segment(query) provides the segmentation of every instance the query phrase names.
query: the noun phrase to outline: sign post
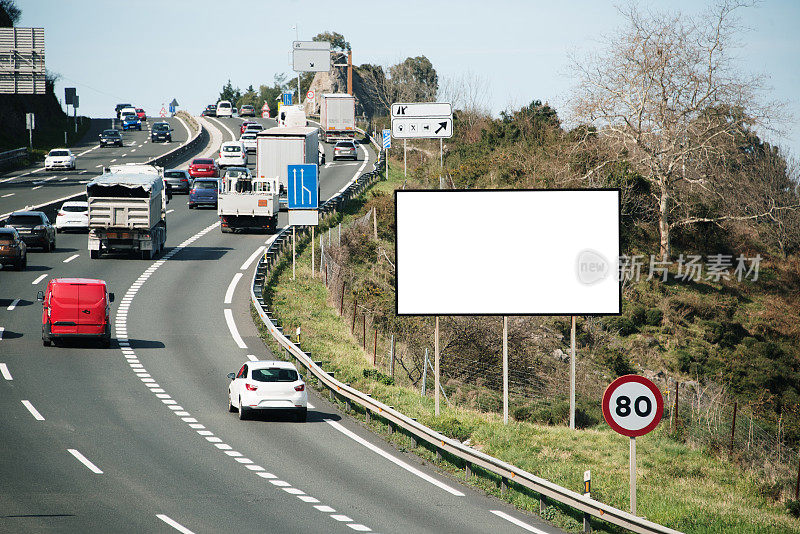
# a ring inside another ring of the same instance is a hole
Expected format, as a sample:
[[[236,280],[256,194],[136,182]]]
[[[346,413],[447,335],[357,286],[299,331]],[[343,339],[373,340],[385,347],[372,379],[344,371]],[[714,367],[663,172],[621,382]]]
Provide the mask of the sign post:
[[[652,431],[659,423],[663,414],[663,397],[657,386],[647,378],[636,375],[626,375],[618,378],[607,387],[602,398],[602,412],[606,421],[613,430],[630,438],[630,513],[636,516],[636,437],[644,435]]]
[[[29,146],[32,150],[32,132],[35,127],[35,118],[34,113],[26,113],[26,127],[29,132]]]
[[[287,176],[288,180],[287,201],[289,223],[293,228],[293,238],[296,226],[312,226],[312,237],[311,241],[312,251],[312,277],[314,272],[315,257],[313,227],[318,225],[319,219],[318,215],[319,197],[318,164],[303,164],[295,165],[289,164],[287,168],[288,172]],[[293,280],[296,275],[294,238],[293,240]]]

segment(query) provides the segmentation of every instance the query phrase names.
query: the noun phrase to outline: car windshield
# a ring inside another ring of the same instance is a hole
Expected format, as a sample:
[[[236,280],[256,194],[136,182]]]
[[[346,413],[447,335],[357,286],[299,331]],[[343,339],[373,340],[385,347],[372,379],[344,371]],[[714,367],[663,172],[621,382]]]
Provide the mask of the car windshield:
[[[209,159],[195,159],[192,164],[201,165],[213,165],[213,160]]]
[[[259,124],[251,124],[246,127],[246,130],[259,130],[263,128],[263,126]]]
[[[120,133],[116,130],[110,129],[112,130],[105,130],[103,133],[104,136],[111,136],[111,137],[120,135],[118,134]]]
[[[252,379],[261,382],[294,382],[298,380],[298,375],[296,371],[292,369],[278,368],[270,368],[266,369],[252,369]]]
[[[131,113],[127,113],[123,115],[124,120],[138,120],[138,119],[135,114]]]
[[[354,148],[354,144],[349,142],[340,142],[334,147],[339,148],[343,148],[350,149]]]
[[[228,108],[232,107],[230,103],[221,103],[217,105],[219,106],[217,107],[222,108]]]
[[[89,211],[87,206],[82,206],[74,205],[68,206],[64,205],[66,206],[62,206],[62,211],[66,212],[77,213],[85,212]]]
[[[204,181],[196,180],[194,183],[194,188],[197,189],[216,189],[218,184],[214,181]]]
[[[166,171],[164,174],[165,177],[170,178],[185,178],[186,176],[183,171]]]
[[[49,156],[68,156],[69,152],[66,150],[51,150],[49,154]]]
[[[11,215],[8,220],[9,224],[16,225],[38,225],[42,224],[41,216],[35,215]]]
[[[144,110],[140,108],[136,108],[137,113],[144,113]]]
[[[166,131],[169,129],[169,125],[165,123],[157,123],[153,125],[153,130],[156,131]]]
[[[228,146],[223,146],[223,152],[239,152],[241,151],[241,147],[237,145],[226,145]]]
[[[245,134],[241,136],[241,139],[255,139],[257,135],[253,134]]]

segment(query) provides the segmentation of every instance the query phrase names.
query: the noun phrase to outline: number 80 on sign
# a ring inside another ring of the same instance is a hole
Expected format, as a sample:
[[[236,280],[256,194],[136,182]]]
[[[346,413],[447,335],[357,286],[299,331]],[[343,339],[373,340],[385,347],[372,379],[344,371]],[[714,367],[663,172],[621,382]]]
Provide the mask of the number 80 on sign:
[[[602,409],[605,420],[613,430],[621,434],[632,438],[647,434],[657,426],[663,416],[663,398],[659,389],[653,382],[644,377],[636,375],[626,375],[617,379],[606,388],[602,400]]]

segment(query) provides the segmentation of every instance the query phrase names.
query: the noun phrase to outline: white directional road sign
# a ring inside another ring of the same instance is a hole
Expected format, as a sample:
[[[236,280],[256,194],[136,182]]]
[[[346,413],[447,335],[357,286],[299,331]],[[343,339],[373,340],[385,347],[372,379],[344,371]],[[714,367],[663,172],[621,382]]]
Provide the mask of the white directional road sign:
[[[330,69],[330,43],[326,41],[317,42],[315,41],[293,41],[292,60],[293,70],[296,72],[328,72]]]
[[[448,138],[452,137],[452,118],[396,118],[392,120],[392,136],[395,138]]]
[[[391,119],[413,117],[425,117],[429,118],[436,117],[443,117],[452,118],[452,105],[448,102],[433,102],[429,103],[394,103],[391,108]]]

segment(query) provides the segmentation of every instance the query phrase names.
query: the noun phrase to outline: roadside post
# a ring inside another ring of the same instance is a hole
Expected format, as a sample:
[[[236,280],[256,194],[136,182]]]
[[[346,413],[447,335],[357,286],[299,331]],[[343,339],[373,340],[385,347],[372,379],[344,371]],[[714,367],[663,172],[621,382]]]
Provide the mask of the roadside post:
[[[77,134],[78,130],[77,121],[77,109],[79,106],[79,96],[75,94],[73,101],[73,116],[75,132]]]
[[[35,127],[35,118],[34,113],[26,113],[26,127],[29,132],[29,146],[32,150],[32,132]]]
[[[587,469],[584,473],[584,496],[591,499],[591,471]],[[583,513],[583,533],[591,533],[591,529],[590,516],[588,513]]]
[[[312,249],[312,277],[315,263],[314,252],[314,228],[319,222],[319,191],[318,164],[305,164],[295,165],[289,164],[287,168],[288,186],[287,197],[289,224],[293,231],[293,250],[292,254],[293,264],[293,281],[296,274],[296,267],[295,230],[296,226],[312,226],[312,231],[311,245]]]
[[[662,417],[664,407],[662,394],[656,385],[647,378],[637,375],[625,375],[614,380],[606,389],[602,398],[602,410],[605,420],[614,431],[630,438],[630,513],[636,516],[636,437],[645,435],[655,429]]]

